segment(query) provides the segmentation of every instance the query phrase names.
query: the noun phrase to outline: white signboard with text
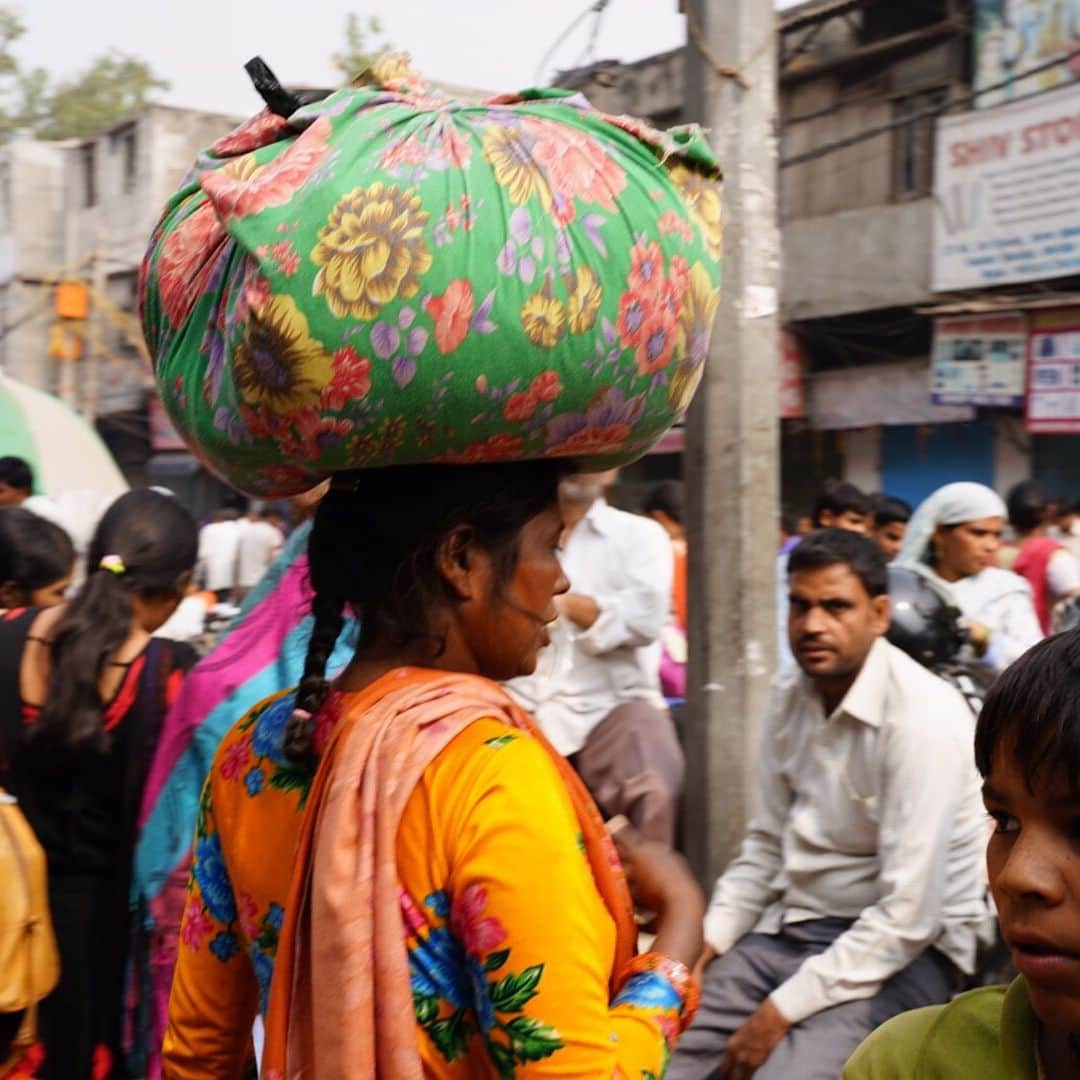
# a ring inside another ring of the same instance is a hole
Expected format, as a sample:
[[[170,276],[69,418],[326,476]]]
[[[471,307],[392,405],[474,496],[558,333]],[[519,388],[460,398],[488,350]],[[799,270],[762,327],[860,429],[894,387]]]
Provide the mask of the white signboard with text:
[[[1051,434],[1074,435],[1080,433],[1080,309],[1063,309],[1034,316],[1030,335],[1027,407],[1026,411],[1027,431],[1032,434]]]
[[[1047,279],[1080,272],[1080,85],[992,109],[975,111],[938,120],[935,177],[935,214],[932,285],[935,292]]]
[[[931,399],[936,404],[1020,407],[1024,400],[1028,339],[1027,321],[1024,315],[1008,313],[1001,315],[940,318],[935,321],[931,376]]]

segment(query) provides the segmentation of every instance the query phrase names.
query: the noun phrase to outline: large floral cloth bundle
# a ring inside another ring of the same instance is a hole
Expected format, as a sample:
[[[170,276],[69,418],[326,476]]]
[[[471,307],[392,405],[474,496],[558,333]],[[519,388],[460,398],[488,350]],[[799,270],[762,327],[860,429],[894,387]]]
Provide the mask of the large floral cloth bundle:
[[[405,69],[385,70],[376,82],[344,89],[283,115],[268,109],[203,153],[155,228],[140,274],[140,306],[160,394],[171,420],[200,459],[228,482],[253,494],[286,495],[307,489],[332,473],[366,467],[436,462],[463,463],[569,456],[597,469],[622,464],[644,453],[686,410],[701,375],[718,298],[722,233],[717,162],[694,127],[660,133],[628,118],[602,115],[580,96],[551,90],[497,98],[479,107],[432,95]]]

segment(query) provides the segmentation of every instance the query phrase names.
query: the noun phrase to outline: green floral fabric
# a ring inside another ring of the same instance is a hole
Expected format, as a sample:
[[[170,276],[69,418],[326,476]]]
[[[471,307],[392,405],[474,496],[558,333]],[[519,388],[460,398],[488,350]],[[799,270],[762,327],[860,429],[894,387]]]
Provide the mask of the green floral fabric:
[[[628,118],[603,116],[578,95],[538,90],[476,106],[431,96],[405,72],[390,72],[376,85],[343,89],[284,118],[265,111],[206,151],[167,208],[152,237],[140,278],[140,306],[161,397],[174,424],[205,463],[232,484],[253,493],[283,495],[302,491],[338,470],[426,462],[470,463],[561,456],[606,468],[640,456],[685,412],[701,375],[718,296],[722,231],[717,165],[696,128],[660,133]]]

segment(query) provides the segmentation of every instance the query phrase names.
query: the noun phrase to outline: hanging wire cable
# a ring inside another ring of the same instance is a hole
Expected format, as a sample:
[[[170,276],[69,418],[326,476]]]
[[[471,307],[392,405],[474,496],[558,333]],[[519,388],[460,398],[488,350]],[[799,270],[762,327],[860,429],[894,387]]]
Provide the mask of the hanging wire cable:
[[[979,98],[995,91],[1009,87],[1031,76],[1073,61],[1080,58],[1080,48],[1075,48],[1069,52],[1016,74],[1005,80],[947,100],[938,105],[911,113],[888,123],[868,128],[847,137],[780,159],[779,168],[783,169],[817,159],[895,130],[900,127],[922,120],[936,118],[963,105],[970,105]],[[1028,94],[1014,100],[1021,101],[1039,94]]]
[[[599,19],[610,0],[595,0],[564,29],[544,55],[539,64],[534,75],[534,82],[537,86],[542,84],[547,66],[558,50],[578,27],[593,13]],[[594,30],[598,29],[594,23]]]
[[[577,68],[584,67],[596,60],[598,40],[605,16],[610,5],[610,0],[602,0],[593,7],[594,17],[586,45],[573,66]]]

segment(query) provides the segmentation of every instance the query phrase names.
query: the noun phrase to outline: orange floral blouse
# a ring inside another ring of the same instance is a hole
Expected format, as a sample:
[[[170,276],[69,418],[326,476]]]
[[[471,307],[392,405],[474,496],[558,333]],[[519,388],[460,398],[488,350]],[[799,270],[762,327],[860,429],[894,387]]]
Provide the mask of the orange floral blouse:
[[[663,1076],[678,1030],[683,998],[659,971],[629,974],[609,1000],[616,928],[594,884],[572,804],[548,754],[531,736],[490,718],[467,726],[431,763],[409,799],[397,836],[400,901],[420,1053],[426,1077],[436,1078],[624,1077],[642,1080]],[[285,726],[295,702],[290,691],[257,705],[223,740],[205,788],[195,840],[194,864],[170,1004],[163,1073],[168,1080],[242,1077],[256,1013],[265,1011],[302,812],[312,772],[287,760],[281,749]],[[350,709],[359,695],[339,695]]]

